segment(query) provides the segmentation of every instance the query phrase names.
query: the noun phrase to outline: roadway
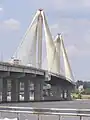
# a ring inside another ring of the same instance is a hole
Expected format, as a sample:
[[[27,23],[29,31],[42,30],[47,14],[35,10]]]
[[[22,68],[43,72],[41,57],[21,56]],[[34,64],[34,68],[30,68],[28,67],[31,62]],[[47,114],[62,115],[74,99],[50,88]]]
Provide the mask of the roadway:
[[[16,106],[20,107],[18,106],[23,107],[31,107],[46,108],[68,108],[83,109],[90,109],[90,100],[75,100],[73,101],[64,101],[50,102],[52,101],[48,102],[35,102],[21,103],[1,103],[1,107],[2,105],[5,106]]]
[[[69,79],[64,76],[60,74],[49,72],[48,71],[43,69],[39,69],[34,67],[22,65],[9,63],[7,62],[0,62],[0,78],[1,76],[4,77],[9,76],[13,73],[15,77],[15,73],[17,78],[17,74],[19,74],[19,79],[21,75],[22,76],[25,76],[25,74],[30,74],[39,76],[37,75],[41,76],[45,76],[43,77],[46,78],[50,79],[51,76],[53,76],[60,79],[65,80],[69,83],[71,83],[73,85],[74,84],[75,85],[74,81]],[[48,80],[46,79],[45,79],[46,81]],[[22,73],[24,74],[21,74]]]

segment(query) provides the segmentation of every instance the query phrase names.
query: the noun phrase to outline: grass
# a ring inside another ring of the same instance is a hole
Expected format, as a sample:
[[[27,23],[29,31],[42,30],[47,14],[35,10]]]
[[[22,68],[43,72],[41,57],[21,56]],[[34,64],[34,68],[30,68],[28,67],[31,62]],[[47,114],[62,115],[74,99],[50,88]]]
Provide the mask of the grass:
[[[73,93],[72,96],[73,99],[90,99],[90,95],[86,95]]]
[[[82,95],[82,99],[90,99],[90,95]]]

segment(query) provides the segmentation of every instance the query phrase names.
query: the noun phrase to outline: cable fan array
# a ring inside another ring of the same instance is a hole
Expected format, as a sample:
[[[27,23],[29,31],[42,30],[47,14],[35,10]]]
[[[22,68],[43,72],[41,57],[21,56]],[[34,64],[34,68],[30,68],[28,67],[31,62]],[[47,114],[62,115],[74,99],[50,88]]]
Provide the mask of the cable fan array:
[[[38,68],[38,69],[42,69],[42,63],[43,65],[42,56],[42,52],[43,46],[42,48],[43,32],[44,32],[46,44],[46,51],[47,57],[46,55],[47,63],[47,70],[50,72],[54,73],[61,74],[61,63],[60,65],[61,52],[62,52],[64,64],[65,74],[66,77],[72,79],[73,76],[72,73],[69,62],[65,48],[62,36],[59,33],[56,37],[54,41],[53,39],[48,25],[44,11],[40,9],[40,10],[37,11],[32,21],[25,34],[23,38],[14,55],[13,56],[12,63],[15,60],[19,60],[19,64],[26,65],[27,67],[27,65]]]

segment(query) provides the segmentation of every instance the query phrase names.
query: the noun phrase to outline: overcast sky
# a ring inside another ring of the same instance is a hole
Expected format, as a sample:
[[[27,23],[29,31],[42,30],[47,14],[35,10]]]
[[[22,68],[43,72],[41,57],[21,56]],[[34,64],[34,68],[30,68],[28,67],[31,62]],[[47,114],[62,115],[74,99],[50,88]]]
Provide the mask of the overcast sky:
[[[38,8],[43,8],[46,14],[47,19],[53,36],[56,36],[57,33],[60,32],[63,34],[65,46],[66,46],[68,55],[72,70],[76,79],[83,80],[90,80],[90,0],[43,0],[0,0],[0,53],[1,59],[3,53],[3,58],[4,60],[8,60],[12,56],[16,49],[21,39],[24,34],[34,15]]]

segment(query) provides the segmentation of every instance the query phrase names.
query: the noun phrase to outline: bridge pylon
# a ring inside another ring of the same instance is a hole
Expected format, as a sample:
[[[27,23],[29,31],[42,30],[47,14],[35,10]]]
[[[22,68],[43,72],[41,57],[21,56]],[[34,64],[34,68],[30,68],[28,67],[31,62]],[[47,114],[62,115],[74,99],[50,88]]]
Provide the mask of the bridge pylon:
[[[42,65],[43,61],[42,62],[43,50],[43,44],[42,46],[43,38],[43,32],[44,32],[46,44],[46,52],[47,68],[48,72],[56,73],[57,74],[61,74],[61,62],[60,64],[61,53],[62,51],[64,64],[65,70],[65,76],[70,78],[71,79],[72,74],[69,62],[66,51],[62,37],[62,36],[59,32],[57,35],[55,39],[56,40],[53,40],[50,29],[49,28],[45,13],[44,13],[43,9],[38,9],[33,19],[24,36],[14,55],[14,59],[15,63],[19,63],[20,61],[20,64],[27,66],[27,65],[30,66],[40,69],[42,69]]]

